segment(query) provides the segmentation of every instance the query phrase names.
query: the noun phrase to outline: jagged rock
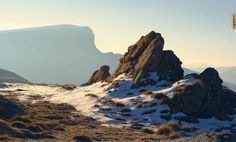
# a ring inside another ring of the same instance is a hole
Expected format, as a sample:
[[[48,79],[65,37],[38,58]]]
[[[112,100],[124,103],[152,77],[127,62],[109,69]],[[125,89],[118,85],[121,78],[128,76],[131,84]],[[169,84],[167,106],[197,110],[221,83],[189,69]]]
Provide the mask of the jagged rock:
[[[105,81],[109,76],[110,78],[109,67],[110,66],[104,65],[102,66],[101,66],[99,70],[97,70],[93,73],[91,77],[87,83],[88,85],[91,84],[101,81]]]
[[[214,117],[218,119],[226,120],[230,119],[229,115],[236,113],[235,109],[234,109],[236,106],[235,101],[236,103],[236,93],[227,89],[222,87],[223,82],[219,76],[217,71],[216,70],[212,68],[208,68],[199,75],[193,74],[195,75],[191,77],[195,77],[196,79],[194,83],[190,84],[181,85],[177,87],[173,98],[166,101],[167,103],[170,107],[173,113],[174,112],[182,112],[191,117],[196,118],[209,118]]]
[[[142,85],[148,85],[141,81],[142,79],[147,78],[149,77],[151,72],[157,72],[158,77],[160,77],[156,79],[172,81],[176,81],[183,78],[183,70],[181,67],[182,62],[179,59],[174,53],[173,51],[163,51],[164,41],[164,40],[160,33],[156,33],[153,31],[148,34],[148,35],[141,37],[141,39],[135,44],[129,47],[128,52],[125,53],[124,57],[120,59],[120,62],[119,66],[115,72],[109,79],[110,81],[117,77],[119,75],[123,73],[127,73],[127,75],[129,75],[133,77],[133,87],[138,87]],[[149,80],[149,82],[150,82],[154,82]]]

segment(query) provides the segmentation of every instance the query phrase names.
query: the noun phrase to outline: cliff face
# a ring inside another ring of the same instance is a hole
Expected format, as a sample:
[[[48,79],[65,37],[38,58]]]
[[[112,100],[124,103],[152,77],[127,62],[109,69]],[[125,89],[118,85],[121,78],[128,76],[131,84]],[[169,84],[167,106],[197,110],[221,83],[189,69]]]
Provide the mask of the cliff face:
[[[0,60],[0,64],[2,68],[6,68],[19,74],[23,76],[32,82],[37,83],[41,83],[74,84],[78,84],[86,82],[92,72],[98,68],[102,65],[106,64],[110,66],[111,71],[114,71],[118,64],[118,61],[121,56],[122,55],[110,53],[103,53],[96,48],[95,43],[95,37],[93,31],[88,27],[84,27],[72,25],[55,25],[57,26],[38,27],[34,28],[17,30],[5,31],[0,31],[0,39],[1,47]]]

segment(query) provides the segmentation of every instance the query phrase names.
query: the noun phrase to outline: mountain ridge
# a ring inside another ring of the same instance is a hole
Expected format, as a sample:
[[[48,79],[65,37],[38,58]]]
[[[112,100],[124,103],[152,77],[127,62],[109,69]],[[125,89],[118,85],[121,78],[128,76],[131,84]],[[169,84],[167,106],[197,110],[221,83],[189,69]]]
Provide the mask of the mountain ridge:
[[[22,77],[13,72],[7,71],[9,70],[1,69],[0,67],[0,82],[15,83],[23,83],[30,84],[30,82]]]
[[[118,128],[122,131],[128,129],[134,132],[141,131],[152,135],[155,142],[157,137],[161,140],[174,140],[178,138],[192,138],[196,136],[209,137],[211,134],[217,137],[225,136],[220,140],[233,140],[236,130],[236,93],[222,85],[223,81],[220,77],[216,69],[209,67],[199,74],[193,73],[184,76],[180,61],[173,51],[163,51],[164,41],[159,33],[152,32],[144,36],[135,44],[130,47],[127,52],[121,59],[117,69],[112,75],[109,72],[109,66],[103,65],[94,72],[89,80],[87,85],[80,86],[36,84],[6,84],[6,87],[0,89],[4,96],[10,97],[12,96],[20,102],[37,103],[36,108],[46,107],[52,110],[52,107],[48,107],[48,102],[55,104],[68,104],[74,107],[77,111],[74,115],[90,117],[96,122],[103,123],[105,126]],[[70,123],[72,119],[63,118],[68,115],[58,117],[54,117],[55,114],[45,114],[40,112],[37,116],[43,115],[44,118],[65,120],[66,124],[75,124],[75,120]],[[52,105],[54,109],[59,110],[60,114],[64,107],[69,108],[69,106],[61,105]],[[225,131],[229,132],[229,135],[225,134],[221,135],[217,134]],[[98,128],[93,126],[88,126],[92,128]],[[69,111],[75,111],[73,108]],[[137,140],[146,140],[140,138]]]
[[[93,31],[88,27],[83,27],[72,25],[56,25],[58,26],[53,26],[37,28],[31,28],[24,30],[17,30],[0,32],[0,41],[2,45],[2,51],[0,54],[0,63],[2,68],[6,68],[10,70],[14,71],[20,74],[28,79],[32,82],[36,83],[40,83],[79,84],[84,83],[87,79],[92,71],[103,64],[107,64],[111,66],[112,72],[118,63],[118,59],[122,56],[119,54],[107,53],[103,53],[98,49],[96,48],[95,41],[95,37]],[[66,52],[68,56],[64,56]],[[7,58],[11,60],[3,60]],[[70,67],[70,70],[66,69]],[[78,74],[84,74],[80,76]],[[18,64],[23,63],[25,64]]]

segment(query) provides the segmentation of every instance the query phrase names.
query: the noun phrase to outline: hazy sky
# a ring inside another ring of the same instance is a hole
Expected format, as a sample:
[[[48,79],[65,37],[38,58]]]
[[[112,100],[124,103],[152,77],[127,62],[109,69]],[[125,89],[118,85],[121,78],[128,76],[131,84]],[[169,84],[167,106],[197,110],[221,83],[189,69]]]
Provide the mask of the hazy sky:
[[[204,64],[214,66],[229,66],[236,65],[236,32],[232,28],[232,16],[236,11],[236,0],[0,0],[0,20],[1,18],[0,27],[1,30],[60,24],[72,24],[91,27],[95,34],[97,48],[104,52],[108,52],[123,53],[127,51],[127,47],[135,42],[142,36],[153,30],[161,32],[166,41],[165,48],[174,50],[184,63],[185,66],[195,66],[200,64]]]

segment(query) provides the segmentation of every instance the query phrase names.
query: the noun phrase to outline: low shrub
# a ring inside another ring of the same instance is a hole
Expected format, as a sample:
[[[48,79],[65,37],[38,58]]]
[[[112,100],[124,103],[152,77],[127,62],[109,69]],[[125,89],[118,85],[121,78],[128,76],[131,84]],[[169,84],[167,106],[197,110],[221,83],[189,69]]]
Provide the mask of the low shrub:
[[[113,109],[110,107],[101,107],[100,109],[104,111],[111,111]]]
[[[93,107],[97,108],[101,107],[97,104],[96,103]]]
[[[173,122],[168,122],[170,123],[164,124],[159,126],[158,129],[157,133],[158,135],[162,135],[162,137],[163,135],[162,140],[170,140],[175,139],[180,137],[179,131],[181,131],[181,127]]]
[[[114,105],[118,107],[126,107],[124,106],[126,105],[121,102],[114,102]]]
[[[86,94],[85,96],[93,97],[94,98],[98,98],[98,96],[94,94]]]
[[[150,90],[148,90],[143,93],[145,95],[150,95],[154,93]]]
[[[152,95],[153,98],[158,99],[162,99],[168,97],[163,93],[156,93]]]
[[[147,128],[144,128],[143,131],[145,133],[150,134],[154,134],[156,133],[152,130]]]
[[[130,112],[132,111],[128,108],[123,108],[119,111],[122,112]]]
[[[63,89],[68,90],[72,90],[76,88],[76,85],[70,84],[66,84],[62,86]]]

